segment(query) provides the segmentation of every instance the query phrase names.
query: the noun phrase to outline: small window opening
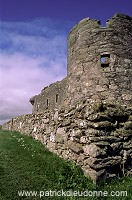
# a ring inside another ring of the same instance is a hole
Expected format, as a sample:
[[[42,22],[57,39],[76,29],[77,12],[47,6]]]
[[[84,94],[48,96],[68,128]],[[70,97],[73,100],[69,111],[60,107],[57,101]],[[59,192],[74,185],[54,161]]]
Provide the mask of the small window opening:
[[[101,57],[101,63],[104,63],[105,61],[105,57]]]
[[[37,111],[39,111],[39,105],[37,105]]]
[[[49,99],[48,98],[46,103],[48,108],[49,104]]]
[[[108,67],[110,62],[110,54],[105,54],[101,55],[100,61],[101,63],[101,67]]]
[[[58,94],[56,94],[56,104],[58,101]]]

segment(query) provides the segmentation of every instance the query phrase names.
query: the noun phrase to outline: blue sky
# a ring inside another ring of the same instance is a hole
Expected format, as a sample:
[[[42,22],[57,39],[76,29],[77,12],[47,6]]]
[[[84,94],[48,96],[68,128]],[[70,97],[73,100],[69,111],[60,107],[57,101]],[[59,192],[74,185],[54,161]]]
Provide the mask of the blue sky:
[[[132,16],[132,2],[129,0],[55,0],[0,0],[0,124],[16,116],[27,113],[31,113],[31,106],[29,102],[29,98],[36,94],[40,93],[43,88],[53,82],[60,80],[66,76],[67,60],[67,35],[71,28],[79,21],[84,18],[89,17],[93,19],[101,20],[103,26],[105,25],[105,21],[110,18],[116,13],[124,13]]]
[[[3,20],[8,21],[26,21],[31,20],[34,18],[41,18],[39,17],[57,19],[78,21],[88,16],[88,17],[93,18],[98,18],[102,20],[104,20],[110,17],[116,12],[122,12],[131,15],[132,9],[132,4],[131,0],[0,0],[1,10],[0,18]]]

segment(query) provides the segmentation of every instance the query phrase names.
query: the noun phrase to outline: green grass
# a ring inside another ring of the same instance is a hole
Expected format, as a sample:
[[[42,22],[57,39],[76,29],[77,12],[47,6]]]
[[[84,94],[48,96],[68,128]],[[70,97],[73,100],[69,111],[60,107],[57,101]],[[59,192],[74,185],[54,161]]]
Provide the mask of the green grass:
[[[71,162],[68,162],[60,158],[56,155],[48,151],[39,141],[35,141],[32,137],[25,136],[17,132],[13,132],[5,131],[0,130],[0,187],[1,191],[0,196],[0,200],[19,200],[27,199],[36,200],[40,199],[39,192],[42,191],[61,191],[59,190],[68,191],[70,190],[75,191],[86,191],[84,190],[93,191],[99,190],[106,191],[110,194],[111,191],[127,191],[128,194],[127,197],[112,197],[108,196],[102,197],[56,197],[55,196],[50,198],[47,196],[42,196],[41,200],[42,199],[68,199],[72,200],[79,199],[89,199],[93,200],[100,199],[115,199],[113,200],[120,199],[128,200],[132,199],[132,191],[131,193],[132,180],[131,178],[125,177],[121,179],[115,180],[110,183],[103,183],[96,187],[91,180],[85,177],[84,176],[80,168]],[[30,196],[26,197],[26,196],[21,197],[18,195],[18,191],[37,191],[38,196]]]

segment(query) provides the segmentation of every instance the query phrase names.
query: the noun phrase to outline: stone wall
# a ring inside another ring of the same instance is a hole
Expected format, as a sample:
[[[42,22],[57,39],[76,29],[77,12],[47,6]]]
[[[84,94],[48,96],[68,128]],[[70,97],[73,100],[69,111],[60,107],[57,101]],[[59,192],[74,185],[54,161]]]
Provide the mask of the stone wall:
[[[89,101],[83,99],[69,109],[62,109],[58,110],[54,113],[48,111],[43,114],[35,114],[25,115],[17,117],[6,123],[2,127],[3,130],[19,131],[25,134],[30,135],[39,140],[46,145],[49,150],[57,154],[65,159],[71,160],[75,162],[80,165],[84,172],[86,176],[90,176],[96,183],[103,178],[105,179],[124,174],[131,174],[132,164],[132,108],[109,102],[101,101]]]

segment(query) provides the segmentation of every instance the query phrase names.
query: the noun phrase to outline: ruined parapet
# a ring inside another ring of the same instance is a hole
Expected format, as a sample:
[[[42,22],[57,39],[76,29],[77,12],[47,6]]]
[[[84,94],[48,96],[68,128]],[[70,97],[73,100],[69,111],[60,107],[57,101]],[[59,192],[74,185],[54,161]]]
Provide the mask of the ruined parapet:
[[[61,106],[65,104],[65,101],[66,91],[65,91],[67,80],[66,78],[61,81],[58,81],[52,84],[47,87],[44,88],[41,92],[41,93],[35,96],[30,99],[30,103],[31,103],[33,107],[32,109],[32,113],[43,113],[47,110],[53,111],[60,108]]]
[[[115,14],[113,18],[108,21],[106,27],[101,27],[100,22],[96,20],[92,20],[88,18],[82,20],[73,28],[69,34],[68,41],[68,75],[67,96],[68,104],[72,104],[79,99],[85,97],[89,99],[101,99],[103,100],[108,99],[112,101],[118,101],[123,104],[132,104],[132,95],[131,97],[132,89],[132,37],[132,17],[125,15],[119,14]]]

